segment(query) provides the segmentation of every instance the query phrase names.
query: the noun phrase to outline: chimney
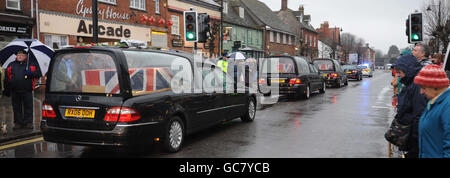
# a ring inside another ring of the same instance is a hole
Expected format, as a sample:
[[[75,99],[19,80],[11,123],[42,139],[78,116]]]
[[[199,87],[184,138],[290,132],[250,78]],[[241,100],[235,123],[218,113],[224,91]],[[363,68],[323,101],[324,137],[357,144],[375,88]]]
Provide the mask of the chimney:
[[[298,9],[300,14],[302,14],[303,16],[304,12],[304,8],[303,5],[299,5],[299,9]]]
[[[281,11],[287,10],[287,0],[282,0],[281,9]]]

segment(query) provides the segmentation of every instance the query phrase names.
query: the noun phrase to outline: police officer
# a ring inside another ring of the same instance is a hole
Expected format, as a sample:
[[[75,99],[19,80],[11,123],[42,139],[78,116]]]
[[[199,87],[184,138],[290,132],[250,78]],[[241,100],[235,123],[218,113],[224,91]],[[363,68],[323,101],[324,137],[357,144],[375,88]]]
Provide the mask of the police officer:
[[[12,62],[8,65],[6,69],[5,83],[5,90],[4,92],[6,96],[11,96],[12,103],[14,116],[14,129],[22,129],[20,128],[32,129],[33,127],[32,123],[33,119],[33,96],[32,92],[35,88],[35,83],[37,79],[41,77],[41,73],[38,66],[28,62],[28,53],[24,50],[19,50],[16,54],[16,60]]]

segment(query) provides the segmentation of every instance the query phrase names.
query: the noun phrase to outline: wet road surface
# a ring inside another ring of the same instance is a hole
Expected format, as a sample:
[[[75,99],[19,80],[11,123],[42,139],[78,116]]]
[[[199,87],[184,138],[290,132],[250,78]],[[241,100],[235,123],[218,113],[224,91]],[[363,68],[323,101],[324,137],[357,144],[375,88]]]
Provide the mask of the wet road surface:
[[[117,150],[58,144],[41,141],[36,137],[38,141],[7,148],[0,147],[0,158],[30,157],[133,157],[184,158],[256,158],[260,157],[269,158],[307,158],[311,157],[328,158],[357,158],[361,157],[378,158],[387,158],[388,144],[384,138],[384,134],[393,116],[393,109],[391,105],[392,89],[389,83],[392,78],[390,72],[376,71],[373,78],[366,78],[362,81],[349,80],[349,85],[341,88],[327,88],[325,94],[314,93],[309,100],[289,100],[281,97],[278,103],[271,105],[265,105],[257,111],[255,121],[251,123],[244,123],[237,119],[188,136],[182,151],[172,154],[163,153],[157,146],[147,148],[143,150]]]

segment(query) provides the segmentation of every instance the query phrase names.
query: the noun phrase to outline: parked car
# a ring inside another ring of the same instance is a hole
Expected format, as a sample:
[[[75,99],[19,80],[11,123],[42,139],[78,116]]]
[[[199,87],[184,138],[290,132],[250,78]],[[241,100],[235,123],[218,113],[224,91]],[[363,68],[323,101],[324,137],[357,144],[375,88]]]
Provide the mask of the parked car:
[[[373,65],[365,64],[360,64],[362,65],[358,65],[362,70],[363,77],[364,76],[373,77],[373,72],[374,70]]]
[[[327,86],[333,86],[340,87],[343,85],[348,85],[348,78],[338,61],[332,59],[324,58],[313,59],[313,64],[318,68],[320,75],[322,75],[325,79]]]
[[[348,78],[350,78],[355,79],[359,81],[363,79],[362,70],[361,68],[356,65],[343,65],[342,68],[343,68],[345,73],[346,73]]]
[[[193,55],[181,52],[105,47],[74,47],[57,51],[51,61],[47,78],[45,98],[42,108],[41,128],[45,141],[80,145],[113,146],[121,147],[136,146],[144,146],[155,143],[161,143],[165,150],[169,152],[175,152],[181,149],[186,135],[216,124],[239,117],[246,122],[251,122],[255,119],[256,108],[255,95],[248,93],[238,93],[233,87],[232,79],[212,63],[194,63]],[[205,80],[198,80],[201,76]]]
[[[268,93],[271,88],[278,87],[280,94],[287,94],[291,98],[298,98],[302,97],[309,100],[311,92],[318,90],[320,93],[324,93],[326,89],[325,81],[321,78],[317,69],[306,61],[304,58],[295,56],[271,56],[263,59],[262,64],[260,68],[260,76],[258,82],[262,93]]]

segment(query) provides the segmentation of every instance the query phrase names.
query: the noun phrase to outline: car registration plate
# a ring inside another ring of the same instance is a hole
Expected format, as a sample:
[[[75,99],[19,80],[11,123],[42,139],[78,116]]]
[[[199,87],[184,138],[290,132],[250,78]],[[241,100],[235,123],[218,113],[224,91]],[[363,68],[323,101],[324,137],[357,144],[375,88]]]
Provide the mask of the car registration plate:
[[[286,81],[283,79],[271,79],[271,82],[274,83],[283,83]]]
[[[353,72],[347,72],[345,73],[351,74]]]
[[[88,118],[94,118],[95,114],[95,110],[89,109],[79,109],[73,108],[69,108],[65,110],[65,116],[67,117],[71,117]]]

